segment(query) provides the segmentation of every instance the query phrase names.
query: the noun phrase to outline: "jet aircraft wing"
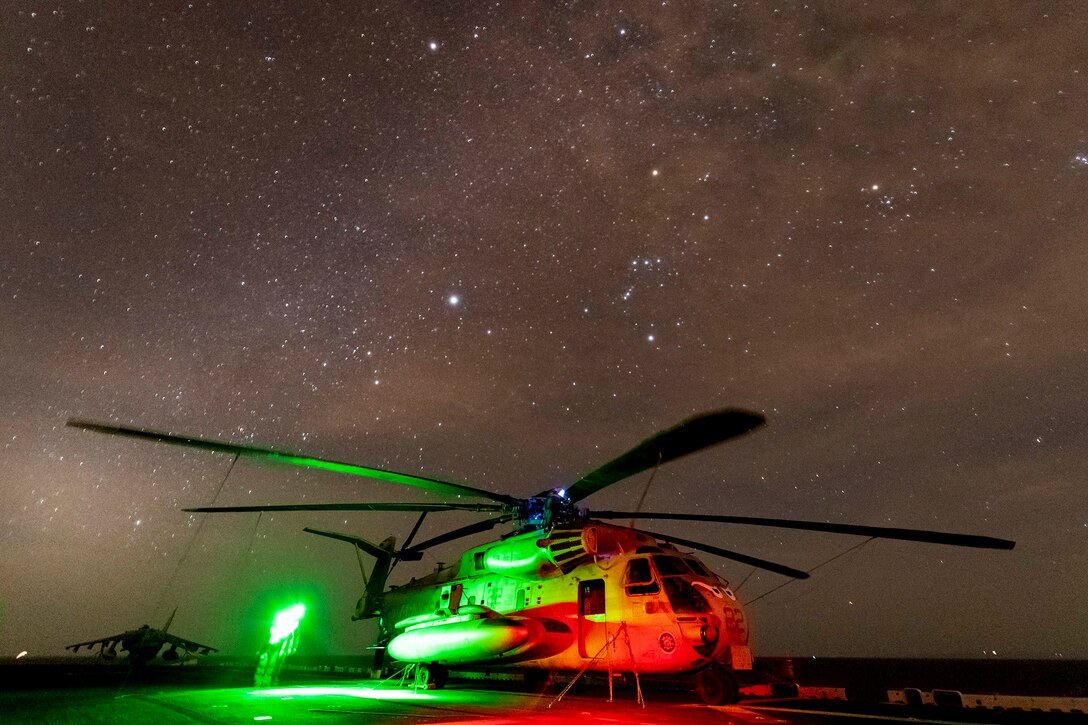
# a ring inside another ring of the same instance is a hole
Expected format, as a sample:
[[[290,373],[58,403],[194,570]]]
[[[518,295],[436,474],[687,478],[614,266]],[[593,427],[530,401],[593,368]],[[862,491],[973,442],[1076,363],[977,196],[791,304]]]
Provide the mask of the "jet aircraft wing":
[[[121,633],[116,635],[66,646],[65,649],[70,650],[74,652],[78,652],[80,648],[85,647],[91,649],[97,645],[102,645],[107,648],[109,648],[116,644],[120,644],[128,633]]]
[[[192,653],[203,655],[219,651],[216,648],[189,640],[178,637],[168,633],[163,633],[163,638],[165,643],[185,650]]]

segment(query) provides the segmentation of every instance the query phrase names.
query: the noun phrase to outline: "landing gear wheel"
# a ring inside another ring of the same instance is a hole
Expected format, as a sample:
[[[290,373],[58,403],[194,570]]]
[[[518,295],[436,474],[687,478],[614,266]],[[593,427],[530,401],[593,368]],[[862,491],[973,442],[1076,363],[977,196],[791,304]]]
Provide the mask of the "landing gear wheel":
[[[427,665],[424,669],[427,674],[426,677],[429,689],[440,689],[444,688],[448,681],[449,671],[447,667],[439,665]]]
[[[732,674],[723,668],[715,667],[710,667],[698,673],[695,678],[695,687],[698,694],[703,703],[709,705],[723,705],[735,703],[738,698],[738,687],[735,679]]]
[[[415,664],[412,673],[413,680],[412,683],[413,689],[430,689],[430,672],[428,666],[421,664]]]

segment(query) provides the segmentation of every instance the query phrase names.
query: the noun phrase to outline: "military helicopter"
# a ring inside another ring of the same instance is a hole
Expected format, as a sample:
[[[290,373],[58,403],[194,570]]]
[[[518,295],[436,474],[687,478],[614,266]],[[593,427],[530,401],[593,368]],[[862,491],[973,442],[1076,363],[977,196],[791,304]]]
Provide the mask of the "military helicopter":
[[[87,430],[339,472],[422,488],[435,493],[478,502],[386,503],[375,502],[190,508],[190,512],[370,511],[419,511],[421,516],[399,550],[394,536],[378,544],[350,534],[306,528],[309,533],[347,542],[376,560],[352,619],[379,619],[379,647],[397,661],[417,664],[432,686],[442,686],[450,668],[518,668],[528,675],[562,671],[691,676],[702,700],[716,705],[737,698],[737,674],[753,669],[747,620],[729,584],[684,549],[693,549],[800,580],[810,576],[799,569],[699,542],[607,522],[618,519],[693,521],[763,526],[980,548],[1013,549],[1014,542],[990,537],[912,529],[725,515],[661,512],[590,510],[577,505],[585,498],[631,476],[757,429],[766,422],[762,414],[727,408],[697,416],[657,434],[567,486],[521,498],[446,481],[256,447],[73,419],[67,424]],[[385,589],[388,576],[398,561],[421,559],[424,550],[502,526],[509,525],[512,531],[489,543],[466,550],[457,561],[409,583]],[[469,511],[489,517],[416,544],[412,542],[428,512]]]
[[[165,661],[172,663],[191,653],[206,655],[218,649],[176,636],[167,632],[177,611],[176,608],[161,630],[146,625],[111,636],[67,646],[65,648],[77,654],[82,647],[92,650],[99,645],[99,656],[106,661],[117,659],[118,649],[126,653],[129,664],[136,668],[159,656]],[[171,647],[159,654],[165,645]]]

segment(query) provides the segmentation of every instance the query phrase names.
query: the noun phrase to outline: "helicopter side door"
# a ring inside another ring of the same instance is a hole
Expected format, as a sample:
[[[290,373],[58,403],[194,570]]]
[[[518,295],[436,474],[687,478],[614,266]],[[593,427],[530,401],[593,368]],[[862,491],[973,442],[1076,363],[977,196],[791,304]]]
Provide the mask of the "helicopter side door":
[[[578,615],[578,648],[581,657],[592,659],[601,652],[606,642],[606,610],[605,583],[603,579],[582,580],[579,584]]]

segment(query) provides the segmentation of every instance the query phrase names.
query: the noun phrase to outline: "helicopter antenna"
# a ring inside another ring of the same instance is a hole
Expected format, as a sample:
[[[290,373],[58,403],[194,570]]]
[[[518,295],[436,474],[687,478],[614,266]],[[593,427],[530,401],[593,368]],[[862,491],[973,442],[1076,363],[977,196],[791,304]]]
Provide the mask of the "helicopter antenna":
[[[662,462],[663,453],[659,451],[657,461],[652,469],[648,480],[636,505],[634,512],[636,513],[640,512],[645,499],[648,493],[650,487]],[[630,528],[634,528],[634,518],[632,518],[628,525]]]
[[[809,574],[839,558],[860,548],[877,537],[869,537],[824,561],[808,570]],[[789,579],[781,584],[747,602],[745,606],[749,606],[767,596],[796,581],[795,579]]]

